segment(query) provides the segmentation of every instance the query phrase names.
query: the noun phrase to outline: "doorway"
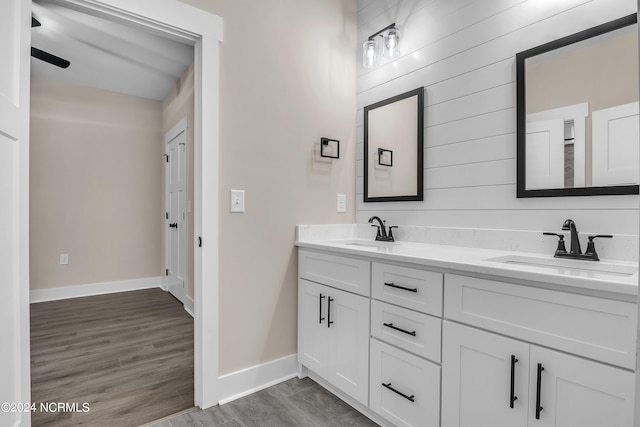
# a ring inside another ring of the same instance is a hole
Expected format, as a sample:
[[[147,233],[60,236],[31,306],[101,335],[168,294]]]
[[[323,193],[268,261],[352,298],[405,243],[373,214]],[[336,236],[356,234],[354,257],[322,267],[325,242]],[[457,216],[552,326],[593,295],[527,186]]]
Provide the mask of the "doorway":
[[[60,3],[86,13],[111,19],[147,29],[193,45],[195,49],[195,87],[196,96],[194,126],[195,133],[194,154],[197,160],[194,165],[194,234],[198,243],[194,250],[195,342],[195,405],[204,408],[217,404],[218,364],[218,334],[217,317],[218,295],[218,175],[218,117],[219,45],[222,41],[222,21],[220,17],[174,0],[158,0],[152,3],[141,0],[102,0],[98,2],[90,0],[61,0]],[[30,388],[28,338],[29,323],[27,318],[29,299],[27,280],[15,281],[20,323],[9,323],[18,341],[17,349],[20,367],[20,378],[10,389],[21,390],[20,395],[24,401],[28,401]],[[15,255],[16,268],[23,272],[28,270],[29,261],[27,245],[23,244]],[[28,224],[28,204],[21,204],[15,207],[20,224]],[[27,188],[29,169],[25,167],[17,177],[16,188]],[[21,55],[28,51],[28,38],[14,39]],[[28,152],[21,150],[15,154],[20,165],[28,164]],[[23,67],[20,77],[21,81],[28,81],[28,67]],[[21,120],[27,127],[22,126],[24,135],[28,134],[28,120]],[[16,109],[24,118],[28,113],[28,109]],[[28,196],[28,189],[22,192],[22,199]],[[25,413],[22,417],[28,424],[29,415]],[[27,20],[20,20],[25,27]]]

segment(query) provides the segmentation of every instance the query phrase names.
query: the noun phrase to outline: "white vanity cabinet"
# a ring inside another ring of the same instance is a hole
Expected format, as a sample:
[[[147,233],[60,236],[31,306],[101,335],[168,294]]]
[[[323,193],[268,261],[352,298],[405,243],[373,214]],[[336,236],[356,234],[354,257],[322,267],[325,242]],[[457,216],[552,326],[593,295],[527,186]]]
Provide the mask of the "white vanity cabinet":
[[[442,427],[499,427],[540,426],[571,427],[632,426],[635,375],[632,371],[609,365],[626,366],[628,358],[624,354],[634,342],[635,308],[634,304],[455,275],[447,275],[445,290],[445,317],[471,325],[462,325],[445,320],[443,325],[442,374]],[[511,336],[509,337],[477,329],[473,325]],[[575,355],[546,348],[542,345],[562,349]],[[585,355],[600,361],[584,359]]]
[[[579,286],[503,276],[499,270],[483,273],[460,268],[437,266],[396,256],[368,255],[362,251],[350,252],[319,248],[299,248],[298,361],[330,389],[381,425],[400,427],[631,427],[633,422],[637,320],[637,306],[627,295]]]
[[[354,290],[367,294],[370,270],[369,262],[313,252],[300,251],[299,264],[298,301],[298,361],[334,386],[365,406],[368,405],[369,371],[368,367],[369,353],[369,330],[370,302],[369,297],[345,291],[339,288]],[[305,279],[308,277],[323,283],[318,283]]]

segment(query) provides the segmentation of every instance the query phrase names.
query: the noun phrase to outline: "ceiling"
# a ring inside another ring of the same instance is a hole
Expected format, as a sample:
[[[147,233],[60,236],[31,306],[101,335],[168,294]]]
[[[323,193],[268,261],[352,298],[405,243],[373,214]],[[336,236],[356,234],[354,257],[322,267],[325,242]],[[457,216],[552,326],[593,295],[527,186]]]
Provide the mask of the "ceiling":
[[[68,68],[63,69],[31,57],[31,72],[32,76],[50,79],[158,100],[162,100],[191,63],[194,57],[193,47],[137,28],[106,20],[61,6],[50,0],[34,0],[32,8],[33,16],[41,22],[42,26],[32,28],[32,46],[68,60],[72,63]]]

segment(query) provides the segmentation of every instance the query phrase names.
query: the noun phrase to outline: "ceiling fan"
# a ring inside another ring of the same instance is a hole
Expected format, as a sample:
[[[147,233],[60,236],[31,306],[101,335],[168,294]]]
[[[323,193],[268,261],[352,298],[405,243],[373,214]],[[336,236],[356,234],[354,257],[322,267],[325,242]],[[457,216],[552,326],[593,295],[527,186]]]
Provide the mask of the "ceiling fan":
[[[61,68],[66,68],[70,66],[70,62],[64,59],[57,56],[34,47],[31,47],[31,56]],[[41,24],[36,18],[32,16],[32,21],[31,26],[32,28],[41,26]]]

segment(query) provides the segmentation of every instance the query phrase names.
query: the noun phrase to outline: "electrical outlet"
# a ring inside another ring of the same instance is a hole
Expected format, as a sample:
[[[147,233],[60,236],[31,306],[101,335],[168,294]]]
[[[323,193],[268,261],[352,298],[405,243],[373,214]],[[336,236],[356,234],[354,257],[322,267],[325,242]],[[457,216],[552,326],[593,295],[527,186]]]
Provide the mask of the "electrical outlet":
[[[346,202],[346,195],[344,194],[337,194],[337,212],[340,213],[344,213],[347,211]]]
[[[245,212],[245,203],[244,190],[231,190],[230,193],[231,194],[230,201],[230,212],[236,212],[240,213]]]
[[[69,264],[69,255],[67,254],[60,254],[60,263],[61,265],[65,265]]]

